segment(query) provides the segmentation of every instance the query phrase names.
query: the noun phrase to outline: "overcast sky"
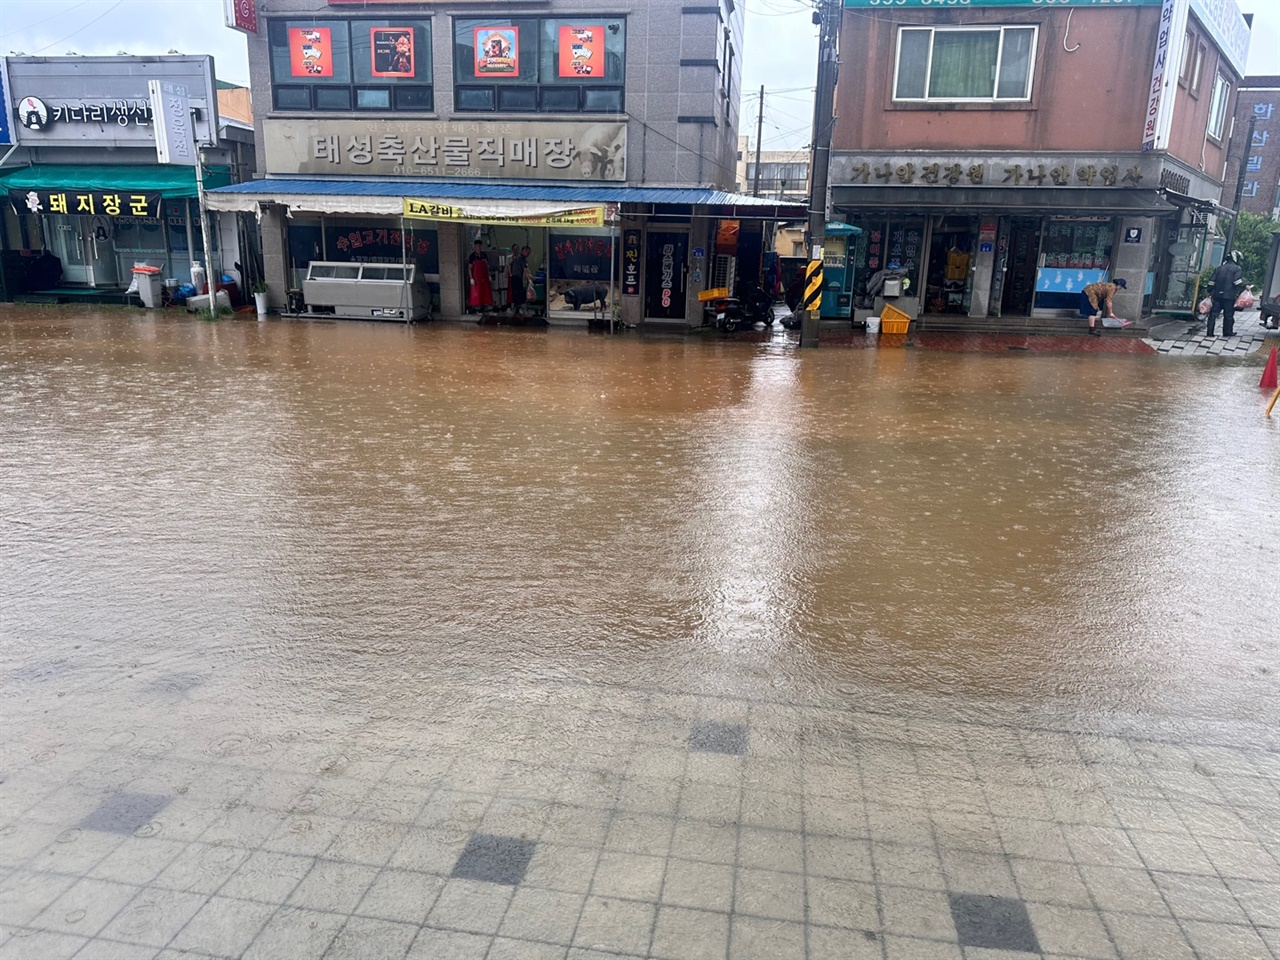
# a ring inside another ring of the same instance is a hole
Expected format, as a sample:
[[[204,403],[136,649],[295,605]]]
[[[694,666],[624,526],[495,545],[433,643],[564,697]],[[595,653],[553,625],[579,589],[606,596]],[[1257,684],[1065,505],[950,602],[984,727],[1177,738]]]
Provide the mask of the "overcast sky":
[[[219,78],[243,84],[248,81],[244,36],[224,27],[224,0],[0,0],[0,51],[61,56],[71,50],[81,54],[161,54],[174,50],[187,54],[208,53],[214,55]],[[808,142],[816,68],[816,28],[812,25],[810,0],[747,0],[741,132],[755,137],[759,86],[766,85],[763,142],[764,149],[802,149]],[[1255,13],[1248,74],[1280,74],[1280,3],[1275,0],[1239,0],[1242,10]]]

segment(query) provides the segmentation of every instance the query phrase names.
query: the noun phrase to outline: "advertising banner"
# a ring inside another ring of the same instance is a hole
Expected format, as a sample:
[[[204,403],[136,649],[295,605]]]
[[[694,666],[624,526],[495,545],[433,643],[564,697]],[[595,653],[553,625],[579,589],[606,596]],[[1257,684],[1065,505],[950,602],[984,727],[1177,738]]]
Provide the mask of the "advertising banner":
[[[510,224],[529,226],[602,227],[605,223],[603,206],[589,206],[563,209],[559,211],[529,214],[510,213],[506,214],[491,212],[493,205],[473,206],[459,205],[454,202],[430,199],[404,198],[404,216],[408,218],[501,225]]]
[[[10,102],[7,72],[4,58],[0,56],[0,145],[7,145],[13,142],[12,137],[13,124],[10,114]]]
[[[476,77],[515,77],[519,75],[519,27],[474,27],[474,38],[475,60],[474,73]]]
[[[604,30],[602,25],[588,26],[560,26],[559,31],[558,60],[559,78],[585,78],[602,79],[606,77],[604,47]]]
[[[533,120],[467,121],[269,118],[263,122],[267,170],[272,173],[347,176],[456,177],[608,182],[626,180],[627,125],[623,122],[566,122]]]
[[[549,258],[550,278],[555,279],[608,281],[611,275],[611,260],[613,252],[613,243],[610,235],[591,236],[551,233],[549,237]]]
[[[161,215],[162,199],[161,193],[130,193],[105,191],[31,190],[10,190],[9,197],[11,207],[17,214],[41,214],[45,213],[90,216],[157,218]]]
[[[414,55],[414,32],[412,28],[404,27],[379,27],[370,29],[371,51],[372,60],[371,72],[374,77],[411,77],[415,76]]]
[[[330,29],[325,27],[310,27],[308,28],[289,28],[288,33],[288,44],[290,55],[291,75],[295,77],[332,77],[334,66]]]

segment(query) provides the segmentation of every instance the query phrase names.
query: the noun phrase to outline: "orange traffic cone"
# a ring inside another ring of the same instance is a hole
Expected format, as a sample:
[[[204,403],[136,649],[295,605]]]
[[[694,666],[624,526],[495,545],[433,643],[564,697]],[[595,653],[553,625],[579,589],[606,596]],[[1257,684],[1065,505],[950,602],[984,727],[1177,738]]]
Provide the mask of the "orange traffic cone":
[[[1278,347],[1273,347],[1271,351],[1260,382],[1260,389],[1264,389],[1273,390],[1277,388],[1277,359]]]

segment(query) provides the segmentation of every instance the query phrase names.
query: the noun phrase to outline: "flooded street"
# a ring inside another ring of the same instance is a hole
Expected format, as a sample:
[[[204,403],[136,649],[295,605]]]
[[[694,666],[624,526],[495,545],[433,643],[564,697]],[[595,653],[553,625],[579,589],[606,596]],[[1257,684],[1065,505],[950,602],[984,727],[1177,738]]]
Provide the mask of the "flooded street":
[[[1265,419],[1258,365],[1126,356],[941,353],[909,349],[799,351],[781,331],[765,343],[463,327],[190,321],[157,315],[16,309],[0,312],[0,777],[0,956],[416,956],[913,957],[966,955],[1280,957],[1280,579],[1280,419]],[[987,900],[1027,920],[1010,935],[984,927]]]

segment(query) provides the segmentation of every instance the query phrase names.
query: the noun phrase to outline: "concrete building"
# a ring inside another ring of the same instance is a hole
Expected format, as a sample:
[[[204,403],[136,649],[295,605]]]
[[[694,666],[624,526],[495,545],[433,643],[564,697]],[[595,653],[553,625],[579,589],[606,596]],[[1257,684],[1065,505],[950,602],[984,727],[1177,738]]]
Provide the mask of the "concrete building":
[[[5,253],[5,297],[123,301],[136,262],[159,267],[164,279],[189,282],[192,262],[204,259],[194,166],[159,163],[148,86],[150,79],[183,84],[190,92],[196,143],[203,145],[207,185],[225,185],[254,166],[252,133],[249,126],[220,118],[211,56],[170,56],[44,57],[15,56],[5,59],[8,100],[13,109],[12,144],[0,160],[0,189],[5,197],[0,236]],[[236,218],[228,217],[211,235],[211,245],[223,269],[239,279],[232,265],[239,260],[243,233]],[[45,262],[36,272],[27,269],[39,258]]]
[[[505,309],[516,292],[508,288],[511,244],[529,246],[538,309],[556,313],[573,287],[615,281],[622,315],[628,322],[683,324],[700,321],[699,290],[731,284],[740,263],[759,264],[762,216],[777,204],[734,195],[744,7],[730,0],[694,5],[671,2],[558,0],[542,3],[403,3],[394,9],[346,0],[276,0],[262,11],[248,40],[253,113],[260,160],[257,182],[215,192],[214,207],[259,215],[272,305],[301,307],[298,295],[312,263],[411,262],[431,286],[435,313],[446,318]],[[489,288],[473,298],[475,269],[487,276]],[[471,260],[475,240],[487,265]]]
[[[1229,207],[1234,199],[1250,123],[1255,123],[1241,197],[1241,210],[1262,216],[1280,216],[1280,76],[1245,77],[1240,86],[1234,117],[1234,124],[1227,161],[1226,178],[1223,189],[1223,204]]]
[[[886,9],[875,0],[845,0],[830,192],[835,215],[863,228],[853,251],[853,293],[862,293],[867,279],[885,266],[905,269],[910,288],[896,305],[911,314],[948,313],[979,319],[991,316],[1068,317],[1077,311],[1082,285],[1115,276],[1128,281],[1116,309],[1122,317],[1191,310],[1210,222],[1221,196],[1234,104],[1249,46],[1249,26],[1233,0],[1147,0],[1101,5],[1071,0],[1049,6],[1027,0],[977,0],[955,9],[919,0],[903,0]]]

